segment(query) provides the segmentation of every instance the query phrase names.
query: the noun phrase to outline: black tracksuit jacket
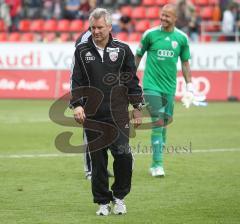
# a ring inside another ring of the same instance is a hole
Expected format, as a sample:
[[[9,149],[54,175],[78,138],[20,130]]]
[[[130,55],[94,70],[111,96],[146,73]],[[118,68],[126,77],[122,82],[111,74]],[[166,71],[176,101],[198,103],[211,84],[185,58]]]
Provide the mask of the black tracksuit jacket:
[[[133,55],[128,45],[115,39],[110,35],[109,41],[104,49],[103,60],[101,57],[94,44],[91,35],[86,41],[79,44],[75,50],[71,78],[71,95],[70,106],[75,108],[80,105],[84,107],[87,118],[98,120],[128,119],[128,106],[130,102],[135,107],[136,107],[143,102],[142,94],[142,90],[139,84],[139,80],[136,75],[136,68]]]

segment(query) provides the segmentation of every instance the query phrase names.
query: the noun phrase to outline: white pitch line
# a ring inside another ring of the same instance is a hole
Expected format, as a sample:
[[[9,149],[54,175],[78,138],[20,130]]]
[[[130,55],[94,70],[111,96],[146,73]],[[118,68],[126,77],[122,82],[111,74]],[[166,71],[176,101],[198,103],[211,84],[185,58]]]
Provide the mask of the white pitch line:
[[[13,158],[15,159],[26,158],[41,158],[60,157],[74,157],[79,156],[83,153],[57,153],[49,154],[51,153],[48,153],[44,154],[9,154],[3,155],[5,154],[0,154],[0,159],[9,159]],[[165,154],[177,154],[175,155],[182,154],[201,153],[211,153],[230,152],[240,152],[240,148],[231,148],[229,149],[216,149],[198,150],[193,150],[190,152],[165,152]],[[148,152],[133,152],[133,154],[138,155],[143,155],[145,154],[148,155],[152,153]]]
[[[240,148],[232,148],[228,149],[206,149],[200,150],[200,149],[188,151],[168,151],[170,152],[166,151],[163,153],[167,154],[190,154],[195,153],[193,154],[198,153],[211,153],[228,152],[240,152]],[[134,152],[134,154],[144,155],[145,154],[153,154],[149,152],[143,152],[139,151],[141,152]]]
[[[193,153],[206,153],[204,152],[208,153],[221,152],[240,152],[240,148],[231,148],[229,149],[211,149],[203,150],[205,149],[201,150],[192,150]]]

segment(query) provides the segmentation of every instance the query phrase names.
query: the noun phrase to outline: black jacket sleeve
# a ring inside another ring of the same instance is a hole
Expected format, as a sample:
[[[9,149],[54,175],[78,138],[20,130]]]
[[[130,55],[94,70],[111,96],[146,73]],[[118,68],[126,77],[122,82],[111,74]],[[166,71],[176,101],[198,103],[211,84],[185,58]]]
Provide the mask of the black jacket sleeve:
[[[76,49],[73,57],[72,68],[70,80],[70,92],[71,94],[70,103],[69,107],[72,108],[72,109],[77,107],[78,106],[84,106],[84,101],[82,97],[81,96],[80,87],[83,87],[83,74],[80,63],[80,55],[78,50]]]
[[[133,106],[134,107],[138,107],[139,104],[143,104],[142,88],[141,88],[139,84],[139,80],[136,74],[136,67],[133,53],[129,47],[127,47],[127,48],[124,66],[123,75],[124,82],[128,89],[128,93],[129,101]]]

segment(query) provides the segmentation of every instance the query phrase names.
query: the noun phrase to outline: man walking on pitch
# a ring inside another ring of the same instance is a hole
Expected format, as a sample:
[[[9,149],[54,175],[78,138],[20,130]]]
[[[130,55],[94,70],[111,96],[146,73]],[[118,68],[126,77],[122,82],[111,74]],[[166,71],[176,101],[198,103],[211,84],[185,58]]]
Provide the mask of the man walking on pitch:
[[[174,99],[176,88],[177,62],[179,57],[180,57],[182,68],[182,72],[186,82],[186,89],[187,93],[184,99],[184,104],[188,108],[194,99],[194,88],[192,83],[189,63],[190,55],[188,39],[187,35],[175,27],[176,17],[176,6],[172,4],[167,4],[162,9],[160,18],[161,22],[161,25],[148,30],[144,33],[137,51],[135,58],[137,68],[144,53],[147,52],[147,57],[143,81],[143,86],[145,102],[148,106],[148,109],[152,119],[153,124],[151,138],[151,142],[153,151],[152,162],[150,169],[151,176],[164,176],[165,174],[163,167],[163,150],[166,140],[166,125],[172,121],[174,105]]]
[[[129,193],[131,188],[132,166],[132,157],[131,150],[129,146],[129,121],[128,106],[130,102],[134,106],[133,113],[134,123],[138,126],[141,122],[142,91],[136,73],[136,67],[134,61],[134,57],[128,45],[113,39],[111,33],[112,25],[110,13],[106,9],[98,8],[91,13],[89,18],[89,22],[92,35],[85,41],[79,44],[76,49],[74,54],[73,67],[71,79],[71,93],[72,97],[70,103],[73,110],[75,120],[83,125],[85,130],[92,162],[92,177],[91,182],[92,186],[93,202],[100,204],[96,215],[109,215],[111,211],[110,202],[113,201],[113,214],[123,214],[127,212],[124,200],[125,196]],[[107,171],[108,159],[107,149],[110,149],[114,159],[113,165],[114,177],[114,183],[109,191],[109,179]]]

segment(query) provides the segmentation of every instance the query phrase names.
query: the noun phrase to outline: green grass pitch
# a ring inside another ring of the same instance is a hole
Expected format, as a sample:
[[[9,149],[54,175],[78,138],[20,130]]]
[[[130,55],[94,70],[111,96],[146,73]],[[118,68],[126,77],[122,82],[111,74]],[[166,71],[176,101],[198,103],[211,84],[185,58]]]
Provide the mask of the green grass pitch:
[[[97,217],[95,214],[97,207],[92,201],[90,182],[84,179],[82,155],[65,156],[54,147],[54,138],[63,131],[73,131],[72,144],[81,144],[81,129],[61,126],[50,121],[48,113],[52,101],[40,100],[0,100],[0,224],[85,224],[100,223],[187,224],[240,224],[240,107],[240,103],[211,103],[206,107],[193,107],[187,110],[177,103],[175,108],[174,121],[169,127],[167,144],[169,151],[164,154],[166,178],[152,178],[148,173],[151,157],[149,150],[149,130],[137,131],[137,137],[131,140],[132,148],[142,153],[135,154],[135,164],[131,192],[126,199],[128,214],[121,216],[111,215],[107,217]],[[55,157],[51,156],[58,154],[62,156]]]

